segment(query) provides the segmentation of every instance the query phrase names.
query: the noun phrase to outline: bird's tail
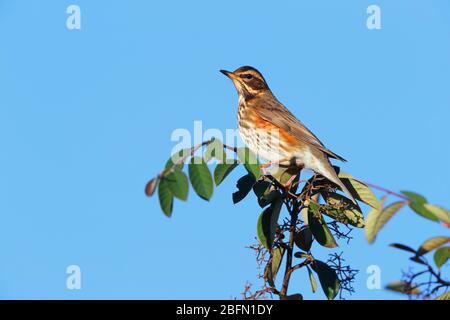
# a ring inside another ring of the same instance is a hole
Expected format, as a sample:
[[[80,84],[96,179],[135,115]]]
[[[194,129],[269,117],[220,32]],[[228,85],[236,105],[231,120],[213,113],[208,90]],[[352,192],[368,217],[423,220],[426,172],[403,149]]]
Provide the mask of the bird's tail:
[[[324,171],[326,172],[318,172],[321,174],[326,178],[332,182],[339,186],[339,187],[351,200],[354,204],[357,204],[355,199],[353,196],[343,183],[339,178],[336,172],[329,161],[328,162],[328,167],[327,165]]]

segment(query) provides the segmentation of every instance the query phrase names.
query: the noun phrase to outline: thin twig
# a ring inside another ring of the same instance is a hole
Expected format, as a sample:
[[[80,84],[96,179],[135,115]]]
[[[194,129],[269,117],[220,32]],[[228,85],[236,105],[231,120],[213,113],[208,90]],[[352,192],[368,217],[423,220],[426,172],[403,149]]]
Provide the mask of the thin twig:
[[[366,182],[364,182],[366,185],[378,190],[382,191],[390,195],[392,195],[400,198],[404,200],[411,201],[411,199],[410,198],[406,196],[393,191],[383,187],[377,185],[372,183]]]

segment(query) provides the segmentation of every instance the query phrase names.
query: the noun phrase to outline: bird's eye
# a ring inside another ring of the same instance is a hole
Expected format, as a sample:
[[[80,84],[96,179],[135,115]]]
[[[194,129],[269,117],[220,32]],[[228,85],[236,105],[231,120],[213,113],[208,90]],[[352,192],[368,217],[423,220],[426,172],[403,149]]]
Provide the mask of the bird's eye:
[[[251,79],[254,77],[250,74],[244,74],[240,76],[242,77],[241,78],[247,79]]]

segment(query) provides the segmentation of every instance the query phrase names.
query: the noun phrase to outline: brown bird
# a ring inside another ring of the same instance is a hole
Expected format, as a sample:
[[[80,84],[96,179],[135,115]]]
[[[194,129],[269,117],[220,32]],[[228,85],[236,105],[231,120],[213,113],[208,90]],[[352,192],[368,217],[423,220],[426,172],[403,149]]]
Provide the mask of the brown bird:
[[[309,169],[323,176],[340,187],[345,194],[355,201],[352,195],[338,177],[329,160],[331,158],[346,162],[345,159],[326,148],[320,140],[307,128],[273,95],[261,73],[253,67],[243,66],[232,72],[224,70],[219,70],[232,80],[237,90],[239,96],[238,105],[238,126],[241,138],[251,151],[268,162],[267,167],[272,164],[283,165],[295,165],[302,168]]]

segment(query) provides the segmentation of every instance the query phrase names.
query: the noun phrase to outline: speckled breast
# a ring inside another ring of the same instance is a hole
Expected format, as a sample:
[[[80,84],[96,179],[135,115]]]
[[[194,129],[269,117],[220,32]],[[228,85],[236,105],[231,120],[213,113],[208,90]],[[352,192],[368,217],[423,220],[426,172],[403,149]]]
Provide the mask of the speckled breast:
[[[275,163],[288,163],[294,157],[298,150],[298,141],[286,132],[275,126],[270,122],[263,119],[250,107],[246,106],[245,103],[239,103],[238,112],[238,126],[240,135],[243,141],[249,148],[253,152],[263,159]]]

